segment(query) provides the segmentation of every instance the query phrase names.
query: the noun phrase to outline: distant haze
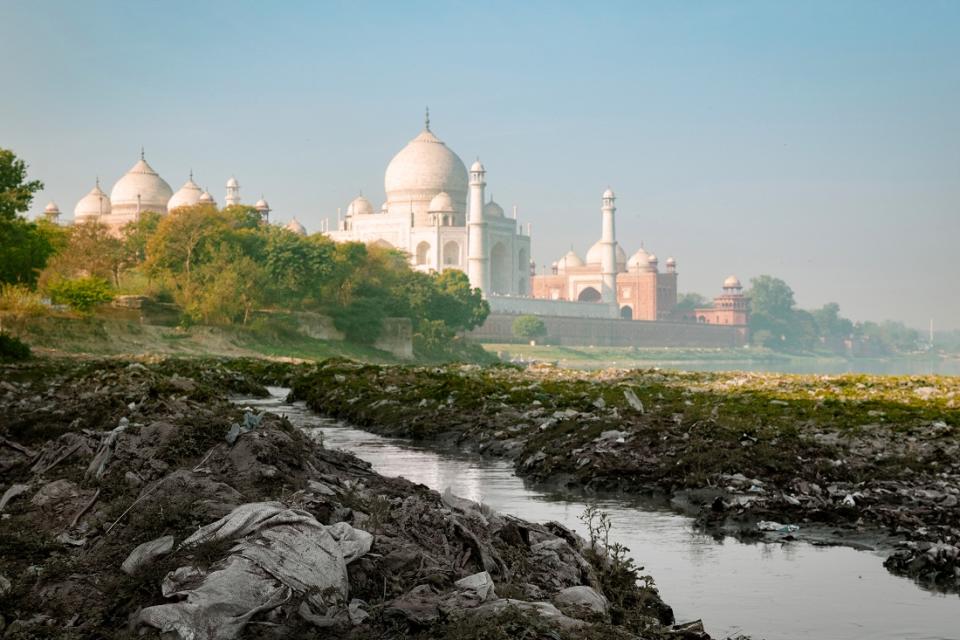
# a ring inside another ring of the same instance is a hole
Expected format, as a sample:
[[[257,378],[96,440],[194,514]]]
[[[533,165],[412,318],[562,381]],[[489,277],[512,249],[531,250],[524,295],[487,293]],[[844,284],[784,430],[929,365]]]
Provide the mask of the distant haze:
[[[361,190],[377,205],[383,200],[383,172],[391,157],[422,128],[424,105],[431,107],[433,131],[468,163],[478,155],[487,167],[488,188],[505,209],[516,203],[522,221],[533,223],[533,257],[542,268],[573,246],[582,256],[600,234],[600,194],[608,184],[618,193],[618,238],[629,255],[642,243],[661,258],[677,257],[681,289],[715,296],[725,275],[775,274],[792,285],[801,308],[836,301],[853,320],[899,319],[917,327],[960,328],[960,2],[815,2],[431,3],[41,2],[8,0],[0,5],[0,146],[12,148],[47,186],[34,203],[35,214],[52,198],[68,216],[99,174],[106,190],[135,162],[142,144],[149,162],[177,190],[192,167],[198,184],[208,187],[222,204],[225,179],[236,174],[248,203],[265,194],[279,220],[297,216],[312,232]]]

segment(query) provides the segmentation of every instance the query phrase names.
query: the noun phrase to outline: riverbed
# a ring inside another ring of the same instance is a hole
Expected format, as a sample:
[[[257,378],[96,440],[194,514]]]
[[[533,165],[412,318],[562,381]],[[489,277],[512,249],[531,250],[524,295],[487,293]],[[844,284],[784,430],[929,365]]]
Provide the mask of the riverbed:
[[[884,569],[879,554],[842,547],[821,547],[803,543],[741,543],[730,537],[720,542],[693,529],[691,519],[663,508],[624,499],[603,499],[596,502],[610,514],[613,524],[612,539],[628,546],[638,565],[655,578],[664,600],[673,607],[679,621],[701,618],[709,632],[716,638],[742,634],[770,640],[848,640],[861,639],[960,640],[960,597],[923,591],[909,580],[893,576]],[[486,503],[496,510],[534,521],[555,520],[585,535],[585,528],[578,518],[586,506],[583,501],[536,489],[514,475],[511,462],[452,452],[437,452],[406,441],[381,437],[314,414],[301,403],[286,403],[286,389],[270,388],[271,398],[241,400],[245,404],[284,415],[327,446],[347,450],[370,462],[379,474],[404,477],[441,491],[448,487],[457,495]]]

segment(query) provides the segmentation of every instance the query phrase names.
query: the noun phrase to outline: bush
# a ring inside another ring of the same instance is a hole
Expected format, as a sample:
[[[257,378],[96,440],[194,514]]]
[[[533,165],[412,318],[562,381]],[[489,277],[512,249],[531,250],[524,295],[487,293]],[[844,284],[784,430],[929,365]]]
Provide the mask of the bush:
[[[540,318],[530,315],[522,315],[515,319],[512,326],[512,332],[516,337],[531,340],[547,335],[546,326]]]
[[[54,302],[66,304],[80,313],[88,313],[96,306],[110,301],[114,298],[109,285],[103,278],[94,277],[87,277],[67,280],[61,280],[48,286],[48,290]]]
[[[6,333],[0,332],[0,362],[8,362],[24,360],[28,359],[31,355],[31,351],[28,345],[20,340],[16,337]]]
[[[40,294],[31,290],[28,286],[20,284],[0,284],[0,311],[6,311],[17,317],[21,317],[42,315],[47,312],[47,308],[43,303]]]

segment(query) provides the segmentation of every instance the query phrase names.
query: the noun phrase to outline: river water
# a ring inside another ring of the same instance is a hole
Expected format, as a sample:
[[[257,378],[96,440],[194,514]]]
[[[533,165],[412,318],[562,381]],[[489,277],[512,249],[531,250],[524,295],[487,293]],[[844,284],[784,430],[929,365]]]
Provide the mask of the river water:
[[[741,543],[729,537],[721,542],[693,530],[691,519],[664,509],[620,499],[597,501],[613,520],[612,539],[628,546],[635,561],[653,576],[664,600],[673,607],[678,621],[702,618],[708,632],[716,638],[745,634],[756,640],[848,640],[861,639],[960,640],[960,597],[926,592],[907,579],[895,577],[884,569],[879,554],[840,547],[819,547],[804,543]],[[537,522],[554,520],[585,535],[585,528],[578,518],[586,506],[582,501],[536,490],[515,475],[511,463],[452,452],[436,452],[399,439],[384,438],[314,414],[301,403],[285,403],[286,388],[271,388],[271,398],[240,400],[243,404],[281,414],[329,447],[347,450],[367,461],[382,475],[403,477],[441,491],[450,486],[454,494],[485,503],[499,511]]]

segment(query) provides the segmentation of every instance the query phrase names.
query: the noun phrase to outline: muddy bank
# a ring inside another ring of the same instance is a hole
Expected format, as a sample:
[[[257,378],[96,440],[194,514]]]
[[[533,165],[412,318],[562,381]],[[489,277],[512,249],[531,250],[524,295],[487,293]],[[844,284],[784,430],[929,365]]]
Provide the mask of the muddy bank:
[[[929,588],[956,592],[960,586],[960,379],[946,377],[806,376],[729,373],[668,373],[654,370],[587,372],[540,367],[387,367],[332,362],[301,372],[291,380],[295,395],[317,410],[378,433],[449,444],[513,460],[518,473],[535,480],[595,491],[616,490],[665,496],[679,509],[694,514],[707,530],[750,538],[790,539],[802,536],[857,546],[887,543],[896,546],[885,565],[895,573],[911,576]]]
[[[510,638],[706,638],[696,625],[675,628],[671,611],[620,550],[583,540],[557,523],[536,524],[494,513],[482,506],[399,479],[381,477],[352,455],[323,448],[279,417],[233,406],[228,395],[265,393],[259,382],[306,375],[315,369],[251,362],[152,360],[43,360],[0,368],[0,462],[3,498],[0,520],[0,633],[9,638],[158,637],[163,630],[175,637]]]

